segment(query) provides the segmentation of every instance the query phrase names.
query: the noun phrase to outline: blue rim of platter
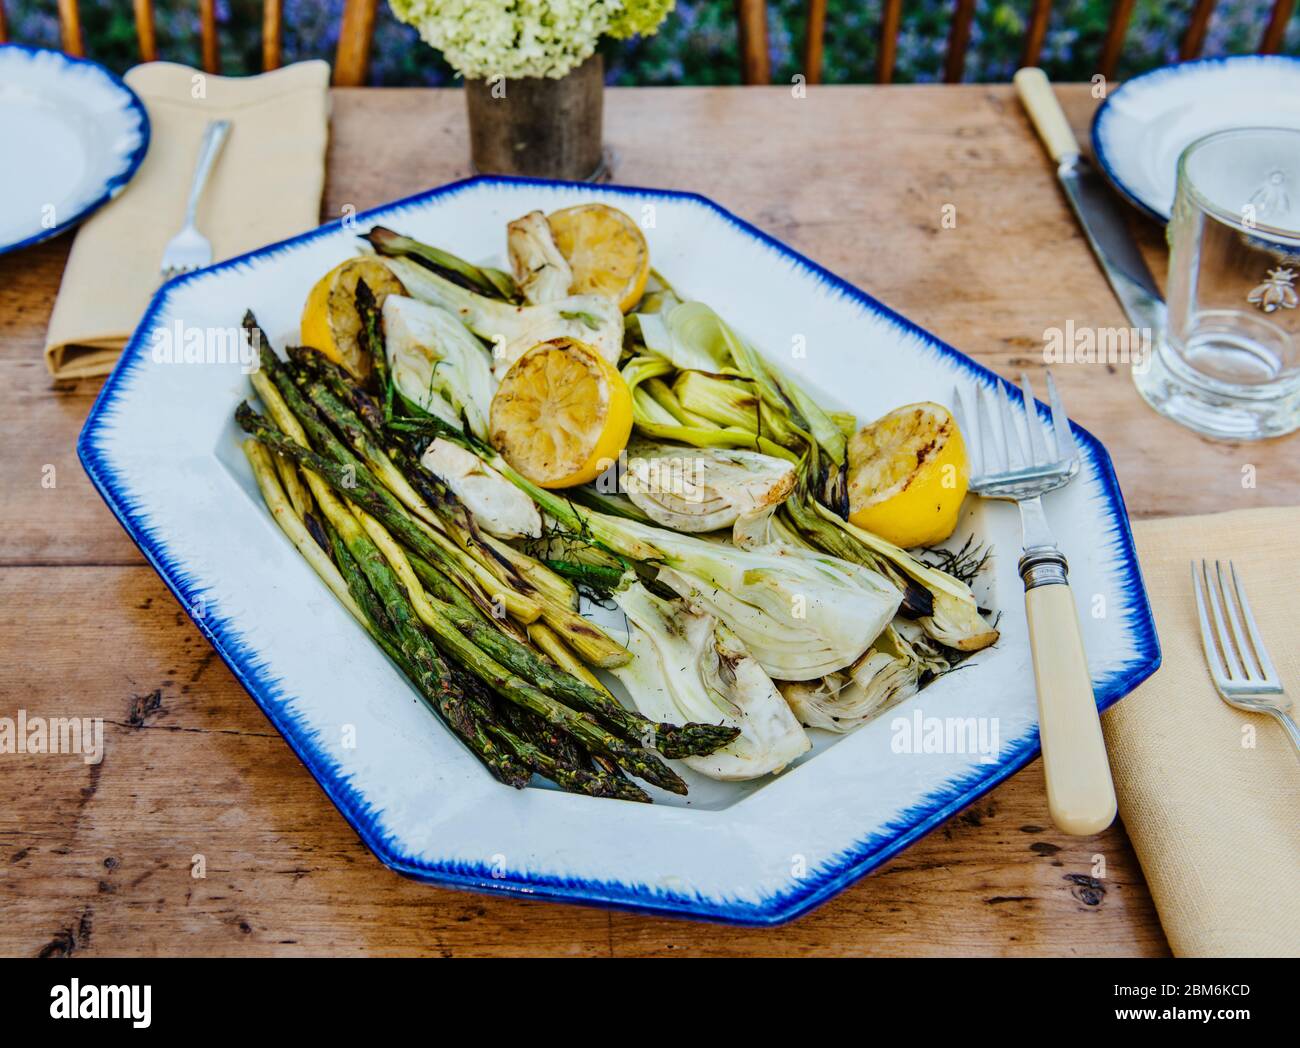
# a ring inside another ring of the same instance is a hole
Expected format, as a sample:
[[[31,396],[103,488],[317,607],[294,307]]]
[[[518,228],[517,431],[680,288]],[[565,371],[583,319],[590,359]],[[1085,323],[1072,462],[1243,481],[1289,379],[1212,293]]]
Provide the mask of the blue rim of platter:
[[[16,43],[0,44],[0,56],[9,49],[31,55],[45,55],[71,66],[86,66],[92,68],[112,86],[125,94],[128,107],[138,118],[140,142],[129,155],[126,168],[106,181],[103,192],[98,198],[58,225],[22,240],[8,244],[0,244],[0,256],[51,239],[76,226],[123,191],[134,176],[148,151],[151,139],[151,122],[141,99],[123,79],[102,65],[88,59],[73,57],[52,49],[38,48]]]
[[[121,381],[146,358],[146,332],[172,287],[330,234],[345,222],[340,219],[298,236],[173,279],[159,289],[92,408],[78,440],[78,457],[101,497],[207,639],[371,851],[388,867],[417,881],[511,897],[537,898],[749,926],[773,926],[803,915],[876,868],[1029,763],[1040,753],[1037,726],[1022,735],[994,766],[947,782],[882,830],[860,840],[803,879],[796,888],[750,903],[616,881],[540,876],[507,871],[504,876],[485,864],[420,860],[400,854],[393,839],[381,832],[376,813],[314,740],[311,728],[292,713],[280,681],[267,674],[265,661],[218,605],[203,601],[203,584],[172,556],[163,537],[153,533],[122,488],[122,480],[107,463],[96,438],[99,427],[114,411]],[[1021,390],[839,277],[704,196],[692,192],[499,176],[475,176],[383,205],[347,219],[349,228],[433,200],[447,198],[483,185],[558,187],[692,202],[707,207],[744,234],[779,253],[829,287],[922,340],[932,350],[957,362],[975,381],[990,387],[1002,386],[1010,397],[1024,399]],[[1116,556],[1125,623],[1135,639],[1135,654],[1129,664],[1093,684],[1099,709],[1108,708],[1159,668],[1160,648],[1120,488],[1108,452],[1090,432],[1073,425],[1080,451],[1093,465],[1117,523],[1105,537]],[[1050,418],[1043,404],[1034,402],[1042,418]]]
[[[1108,159],[1103,143],[1112,100],[1131,86],[1140,83],[1147,87],[1162,80],[1192,72],[1200,68],[1233,64],[1258,63],[1300,63],[1300,57],[1288,55],[1269,55],[1257,54],[1210,57],[1185,61],[1158,68],[1124,81],[1114,92],[1108,94],[1094,114],[1090,127],[1090,138],[1093,157],[1114,189],[1134,207],[1160,224],[1167,224],[1171,216],[1160,212],[1145,203],[1131,187],[1123,181]]]

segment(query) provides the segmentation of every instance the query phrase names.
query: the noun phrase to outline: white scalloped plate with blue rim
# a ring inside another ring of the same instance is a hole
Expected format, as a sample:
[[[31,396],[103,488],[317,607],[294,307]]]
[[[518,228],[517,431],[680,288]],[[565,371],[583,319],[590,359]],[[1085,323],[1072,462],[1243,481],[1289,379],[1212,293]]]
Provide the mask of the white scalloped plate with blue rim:
[[[644,223],[655,266],[685,295],[707,301],[829,403],[870,419],[895,406],[1001,382],[996,376],[852,286],[702,196],[657,190],[477,177],[425,193],[171,281],[159,290],[92,411],[79,440],[80,458],[102,496],[212,644],[368,846],[389,867],[422,881],[501,894],[591,903],[746,924],[776,924],[805,912],[873,869],[1033,759],[1039,753],[1033,675],[1016,566],[1020,537],[1015,507],[969,498],[958,533],[990,543],[997,552],[981,589],[987,602],[1002,608],[1000,641],[877,721],[847,736],[818,735],[814,751],[778,777],[747,784],[716,784],[685,771],[692,793],[641,805],[497,784],[433,716],[282,536],[265,510],[241,452],[231,412],[250,390],[239,363],[165,363],[151,348],[186,331],[232,329],[249,307],[277,347],[295,339],[301,303],[318,276],[356,251],[356,233],[378,222],[478,261],[502,258],[505,222],[521,214],[596,200],[620,207]],[[1047,515],[1068,556],[1099,707],[1108,707],[1155,670],[1159,649],[1119,487],[1107,452],[1089,433],[1075,429],[1083,452],[1080,475],[1047,501]],[[984,753],[899,751],[902,727],[982,717]]]
[[[1245,55],[1190,61],[1160,68],[1127,81],[1109,95],[1094,115],[1091,132],[1093,155],[1114,186],[1135,206],[1158,221],[1169,221],[1175,195],[1177,162],[1184,149],[1197,139],[1220,130],[1244,127],[1276,127],[1300,129],[1300,58],[1275,55]]]
[[[140,99],[123,81],[98,64],[52,51],[11,44],[0,46],[0,140],[5,146],[5,159],[0,168],[0,254],[48,239],[75,225],[124,189],[148,151],[150,124]]]

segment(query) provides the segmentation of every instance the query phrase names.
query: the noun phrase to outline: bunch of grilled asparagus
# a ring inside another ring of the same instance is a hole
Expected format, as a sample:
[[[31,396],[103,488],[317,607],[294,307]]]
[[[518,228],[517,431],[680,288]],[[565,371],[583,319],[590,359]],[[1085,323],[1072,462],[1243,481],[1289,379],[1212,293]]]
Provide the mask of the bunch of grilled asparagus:
[[[446,486],[422,466],[400,429],[390,426],[390,393],[377,311],[361,285],[358,304],[374,369],[367,385],[313,350],[291,349],[282,361],[265,341],[250,312],[243,324],[260,351],[260,368],[251,378],[265,415],[242,403],[235,420],[250,436],[243,446],[272,517],[327,585],[412,683],[417,692],[499,781],[521,788],[535,772],[571,792],[649,802],[651,798],[632,778],[685,795],[685,782],[661,759],[708,754],[732,741],[739,731],[722,725],[655,723],[619,704],[588,667],[617,667],[630,657],[624,648],[579,614],[573,585],[541,561],[481,531]]]

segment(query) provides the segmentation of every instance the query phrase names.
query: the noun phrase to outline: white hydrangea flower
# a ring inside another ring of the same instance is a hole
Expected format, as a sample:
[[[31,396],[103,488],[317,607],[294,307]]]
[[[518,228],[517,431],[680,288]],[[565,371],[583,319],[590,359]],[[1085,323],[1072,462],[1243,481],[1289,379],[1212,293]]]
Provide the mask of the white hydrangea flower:
[[[602,35],[625,36],[653,32],[673,6],[673,0],[389,0],[396,18],[417,28],[423,40],[442,53],[447,60],[466,79],[542,77],[562,78],[592,55]]]

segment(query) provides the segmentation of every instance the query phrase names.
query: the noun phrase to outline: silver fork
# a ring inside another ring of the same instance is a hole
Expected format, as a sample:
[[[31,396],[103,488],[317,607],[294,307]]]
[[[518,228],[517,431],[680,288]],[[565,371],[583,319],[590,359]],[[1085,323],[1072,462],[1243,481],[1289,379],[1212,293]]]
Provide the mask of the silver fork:
[[[166,244],[161,266],[161,274],[164,280],[211,264],[213,257],[210,241],[198,231],[195,223],[197,210],[206,182],[230,130],[230,121],[218,120],[207,123],[201,142],[188,200],[183,228]]]
[[[1039,416],[1029,378],[1020,374],[1025,410],[1014,408],[1005,385],[998,383],[997,393],[981,388],[974,413],[960,389],[955,392],[954,407],[967,441],[972,473],[970,490],[982,496],[1012,501],[1019,505],[1024,543],[1018,568],[1026,590],[1026,612],[1037,687],[1039,720],[1049,808],[1057,828],[1071,835],[1093,835],[1105,829],[1115,818],[1116,800],[1073,598],[1067,582],[1067,563],[1047,523],[1040,496],[1065,485],[1079,470],[1078,450],[1054,380],[1046,374],[1052,423],[1049,431]],[[1024,436],[1016,417],[1023,417]]]
[[[1231,591],[1224,579],[1221,561],[1214,561],[1215,579],[1211,579],[1208,564],[1202,559],[1199,571],[1195,562],[1190,565],[1203,646],[1213,682],[1220,695],[1229,705],[1247,712],[1268,713],[1278,720],[1300,754],[1300,728],[1289,714],[1291,703],[1286,697],[1276,670],[1265,648],[1243,587],[1232,562],[1228,562],[1232,585]],[[1214,621],[1207,615],[1207,601]],[[1225,626],[1225,610],[1231,633]]]

